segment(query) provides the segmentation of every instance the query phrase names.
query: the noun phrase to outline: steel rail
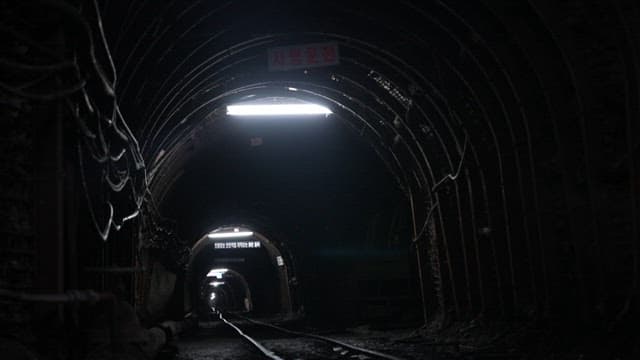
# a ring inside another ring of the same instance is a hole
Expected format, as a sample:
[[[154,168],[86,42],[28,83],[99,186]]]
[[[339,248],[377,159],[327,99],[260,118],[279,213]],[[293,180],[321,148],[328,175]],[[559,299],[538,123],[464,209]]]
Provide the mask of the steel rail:
[[[217,312],[219,319],[227,325],[233,329],[242,337],[246,340],[256,348],[264,355],[269,358],[275,360],[285,360],[274,353],[274,352],[268,349],[254,339],[247,335],[239,328],[227,320],[223,317],[221,312]]]
[[[267,327],[281,332],[299,337],[303,337],[317,339],[355,351],[381,359],[392,360],[403,360],[405,359],[391,355],[390,355],[376,351],[363,348],[334,339],[319,335],[306,333],[287,329],[278,326],[244,317],[240,315],[234,314],[234,316],[260,326]]]

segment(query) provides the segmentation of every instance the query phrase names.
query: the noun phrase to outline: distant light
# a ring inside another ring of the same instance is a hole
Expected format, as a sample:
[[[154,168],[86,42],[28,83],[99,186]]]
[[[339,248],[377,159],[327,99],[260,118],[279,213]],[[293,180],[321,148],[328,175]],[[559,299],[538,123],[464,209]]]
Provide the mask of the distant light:
[[[209,284],[213,286],[213,287],[217,287],[221,285],[224,285],[225,283],[226,282],[218,281],[214,281]]]
[[[223,274],[227,272],[229,270],[225,268],[220,268],[218,269],[213,269],[208,272],[207,277],[215,277],[219,279],[222,279]]]
[[[288,87],[287,89],[290,91],[295,91],[293,92],[298,91],[298,89],[294,87]]]
[[[210,300],[214,300],[216,296],[216,294],[215,293],[211,293],[210,296]]]
[[[264,116],[287,115],[325,115],[332,114],[332,111],[323,106],[315,104],[250,104],[245,105],[231,105],[227,106],[227,114],[235,116]]]
[[[254,232],[250,231],[237,231],[239,230],[235,228],[233,232],[214,232],[207,234],[208,238],[224,238],[237,237],[241,237],[252,236]]]

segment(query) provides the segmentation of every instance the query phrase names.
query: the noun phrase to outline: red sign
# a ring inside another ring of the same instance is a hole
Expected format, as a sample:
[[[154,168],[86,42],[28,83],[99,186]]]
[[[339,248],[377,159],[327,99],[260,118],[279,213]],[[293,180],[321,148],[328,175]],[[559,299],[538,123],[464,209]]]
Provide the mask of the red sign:
[[[268,65],[269,71],[283,71],[295,69],[330,66],[339,64],[339,59],[338,44],[331,42],[327,43],[317,43],[301,45],[278,47],[272,48],[268,50]]]

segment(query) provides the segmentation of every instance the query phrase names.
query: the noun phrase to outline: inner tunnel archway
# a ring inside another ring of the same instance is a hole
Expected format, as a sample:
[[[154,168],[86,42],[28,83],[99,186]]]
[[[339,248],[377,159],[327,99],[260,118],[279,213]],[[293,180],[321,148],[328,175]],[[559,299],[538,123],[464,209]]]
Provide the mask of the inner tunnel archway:
[[[226,268],[214,268],[208,271],[207,275],[200,282],[198,297],[199,298],[197,311],[201,317],[206,318],[208,314],[216,310],[222,311],[241,312],[249,312],[253,310],[253,304],[251,292],[248,282],[242,274],[234,270]]]
[[[196,311],[202,315],[209,313],[211,306],[211,294],[216,294],[214,303],[226,310],[251,311],[260,314],[280,313],[288,316],[293,311],[290,284],[291,270],[293,266],[290,258],[283,256],[282,252],[268,238],[245,225],[225,225],[208,232],[194,243],[186,270],[187,274],[184,301],[186,311]],[[219,301],[225,301],[224,306]]]

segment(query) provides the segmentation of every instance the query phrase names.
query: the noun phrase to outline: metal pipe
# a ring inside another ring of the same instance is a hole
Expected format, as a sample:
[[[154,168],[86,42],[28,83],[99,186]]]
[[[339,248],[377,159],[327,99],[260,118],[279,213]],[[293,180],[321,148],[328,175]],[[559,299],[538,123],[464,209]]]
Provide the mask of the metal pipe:
[[[56,111],[54,129],[55,133],[54,142],[55,149],[54,168],[55,206],[56,210],[55,219],[55,245],[56,264],[55,292],[63,292],[65,288],[65,262],[66,258],[65,245],[65,207],[64,186],[65,182],[64,175],[64,158],[63,113],[63,103],[57,102],[55,107]],[[57,50],[64,55],[65,45],[63,32],[59,30],[57,34]],[[58,306],[57,311],[59,321],[64,322],[64,310],[62,306]],[[56,84],[59,89],[62,88],[61,80],[57,77]]]
[[[0,289],[0,298],[8,298],[13,300],[29,302],[61,303],[90,302],[112,301],[116,298],[112,293],[102,292],[96,292],[92,290],[70,290],[64,293],[46,294],[34,294],[14,291],[6,289]]]
[[[416,241],[417,233],[417,229],[416,224],[414,203],[413,198],[413,194],[409,186],[409,198],[411,210],[412,222],[413,236],[414,242],[416,249],[416,258],[417,262],[419,279],[422,305],[424,325],[426,325],[428,321],[428,314],[424,286],[422,266],[420,252],[420,242]]]
[[[85,267],[84,270],[86,272],[112,273],[123,273],[142,272],[146,270],[142,267]]]

